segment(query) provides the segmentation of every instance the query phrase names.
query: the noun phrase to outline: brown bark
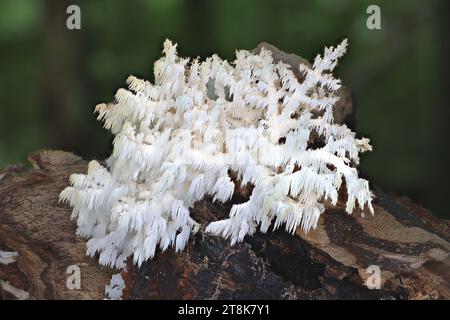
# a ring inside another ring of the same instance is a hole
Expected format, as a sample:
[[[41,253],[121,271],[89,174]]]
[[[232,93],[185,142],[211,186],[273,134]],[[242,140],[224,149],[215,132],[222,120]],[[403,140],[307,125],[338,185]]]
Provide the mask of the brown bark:
[[[300,231],[293,235],[279,231],[247,237],[243,243],[231,247],[228,241],[205,234],[202,229],[192,239],[184,252],[176,254],[171,250],[157,254],[155,258],[138,268],[129,263],[127,272],[123,274],[127,285],[123,297],[130,299],[167,299],[171,298],[190,299],[242,298],[249,299],[391,299],[423,299],[450,298],[450,223],[436,218],[424,209],[405,198],[390,196],[373,186],[377,198],[374,202],[375,214],[363,216],[356,212],[351,215],[345,214],[342,202],[337,207],[327,209],[321,218],[317,228],[306,235]],[[71,208],[58,203],[59,192],[67,186],[69,174],[87,171],[87,162],[72,154],[60,151],[39,151],[28,156],[33,168],[28,170],[13,165],[0,173],[0,250],[18,252],[17,261],[6,265],[0,264],[0,278],[2,282],[28,293],[31,299],[104,299],[104,288],[115,270],[99,266],[96,259],[85,257],[85,241],[75,234],[76,225],[70,219]],[[232,204],[248,197],[248,190],[238,189],[232,200],[225,204],[213,203],[209,198],[199,202],[191,211],[197,221],[204,223],[227,215]],[[370,265],[379,265],[381,272],[381,289],[369,290],[364,284],[368,276],[367,269]],[[69,265],[78,265],[81,270],[81,290],[69,290],[65,284],[69,276],[66,272]],[[5,286],[0,286],[1,298],[15,298]]]
[[[340,195],[341,200],[336,207],[329,207],[321,217],[317,228],[306,235],[299,230],[294,236],[280,230],[266,234],[259,233],[232,247],[228,241],[204,233],[202,228],[191,240],[183,253],[176,254],[171,250],[161,253],[138,268],[129,263],[123,275],[126,283],[124,298],[129,299],[369,299],[450,299],[450,221],[438,219],[424,209],[407,199],[385,194],[372,184],[376,198],[374,202],[375,215],[362,216],[359,211],[349,215],[344,211],[345,194]],[[0,173],[0,250],[18,252],[17,262],[0,265],[0,298],[69,299],[103,299],[105,286],[113,273],[119,272],[98,265],[97,259],[85,257],[85,240],[75,235],[76,225],[70,219],[71,209],[58,202],[59,193],[67,186],[71,173],[86,173],[88,163],[74,154],[61,151],[41,151],[30,154],[29,160],[33,168],[25,171],[21,166],[11,166]],[[208,222],[226,217],[233,203],[239,203],[248,198],[250,190],[238,187],[230,202],[222,204],[206,199],[199,202],[191,210],[192,216],[204,226]],[[354,113],[350,91],[344,87],[340,92],[341,99],[335,109],[335,122],[348,124]],[[69,290],[66,285],[68,277],[67,268],[72,265],[80,266],[81,273],[81,290]],[[255,51],[263,46],[272,51],[274,57],[294,66],[301,62],[308,62],[263,43]],[[381,288],[369,290],[366,285],[369,274],[367,268],[372,265],[379,266],[381,273]]]
[[[39,153],[29,154],[29,160],[34,167],[29,170],[13,167],[6,169],[0,182],[0,250],[18,252],[17,262],[6,266],[0,265],[0,279],[8,282],[15,287],[29,292],[31,298],[44,299],[81,299],[103,298],[104,286],[109,280],[112,271],[98,265],[95,259],[85,257],[85,241],[75,235],[75,226],[70,220],[70,210],[58,203],[59,192],[67,185],[69,173],[86,171],[86,163],[73,154],[57,151],[45,151]],[[70,274],[66,273],[69,265],[78,265],[81,270],[81,290],[67,290],[66,282]],[[13,298],[10,293],[0,290],[5,298]]]

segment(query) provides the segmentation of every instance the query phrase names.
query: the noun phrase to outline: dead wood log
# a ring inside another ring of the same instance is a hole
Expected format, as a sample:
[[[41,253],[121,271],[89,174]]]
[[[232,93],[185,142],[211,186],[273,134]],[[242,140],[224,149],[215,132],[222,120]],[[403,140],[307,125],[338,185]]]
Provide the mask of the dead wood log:
[[[371,187],[377,197],[374,203],[375,214],[363,216],[358,211],[349,216],[345,211],[343,202],[327,210],[321,217],[317,228],[308,234],[299,231],[294,235],[279,231],[247,237],[243,243],[231,247],[228,241],[205,234],[202,229],[191,239],[185,251],[176,255],[172,250],[157,254],[153,260],[145,263],[139,269],[130,263],[123,274],[126,284],[123,298],[132,299],[450,299],[450,221],[438,219],[426,210],[407,199],[385,194],[372,183]],[[71,209],[58,203],[58,195],[68,184],[71,173],[86,173],[88,163],[74,154],[61,151],[40,151],[28,155],[33,169],[25,170],[22,166],[13,165],[0,172],[0,252],[17,252],[17,256],[0,255],[0,299],[24,298],[41,299],[103,299],[105,286],[116,271],[98,265],[97,259],[85,257],[86,241],[75,235],[76,225],[70,219]],[[227,216],[232,205],[246,200],[250,191],[238,187],[231,201],[221,204],[208,199],[199,202],[191,210],[192,217],[204,224]],[[349,88],[342,87],[339,92],[340,100],[335,107],[334,117],[336,122],[353,126],[354,109]],[[299,63],[310,64],[296,55],[285,53],[265,42],[253,50],[258,53],[263,47],[271,51],[275,60],[281,60],[292,66],[294,74]],[[81,289],[68,289],[67,282],[71,274],[67,273],[69,266],[79,266],[81,274]],[[366,284],[373,272],[380,269],[380,289],[369,289]]]
[[[375,214],[363,216],[357,213],[349,215],[344,211],[342,202],[336,207],[327,209],[320,219],[317,229],[307,234],[299,231],[294,235],[279,231],[247,237],[243,243],[231,247],[228,241],[205,234],[202,229],[192,239],[184,252],[176,254],[171,250],[157,254],[153,260],[143,264],[139,269],[130,263],[123,275],[126,282],[124,298],[131,299],[365,299],[431,299],[450,298],[450,222],[438,219],[424,209],[405,198],[390,196],[373,186],[377,198],[374,202]],[[0,173],[0,250],[18,252],[17,261],[9,264],[0,264],[1,298],[62,299],[103,299],[105,286],[115,271],[98,265],[96,258],[85,257],[85,241],[75,234],[76,224],[70,220],[71,208],[58,202],[58,193],[67,186],[69,174],[87,171],[87,162],[75,155],[60,151],[42,151],[30,154],[31,169],[26,170],[18,166],[11,166]],[[198,202],[191,213],[197,221],[204,223],[226,216],[232,204],[243,201],[248,195],[248,190],[238,189],[232,200],[226,204],[215,203],[208,199]],[[69,290],[66,284],[69,276],[66,269],[72,265],[80,266],[81,273],[81,289]],[[368,290],[365,281],[370,275],[366,269],[372,265],[378,266],[381,272],[381,289]]]

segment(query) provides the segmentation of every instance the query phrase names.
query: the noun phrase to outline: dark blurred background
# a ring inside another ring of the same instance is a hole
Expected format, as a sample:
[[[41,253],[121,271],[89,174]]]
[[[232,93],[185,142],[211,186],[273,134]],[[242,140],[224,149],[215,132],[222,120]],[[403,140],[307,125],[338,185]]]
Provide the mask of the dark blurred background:
[[[214,53],[233,61],[235,49],[255,47],[260,41],[267,41],[285,51],[295,53],[311,60],[325,45],[336,44],[345,37],[349,38],[350,46],[336,73],[353,91],[357,109],[357,132],[371,138],[375,151],[363,157],[362,169],[385,190],[408,196],[441,217],[450,218],[447,200],[450,195],[448,167],[449,160],[448,128],[450,82],[449,1],[411,0],[379,1],[331,0],[304,1],[294,0],[265,1],[261,0],[150,0],[132,1],[0,0],[0,168],[15,162],[25,163],[28,152],[41,148],[59,148],[75,152],[86,158],[104,158],[110,153],[112,136],[96,121],[92,112],[96,103],[111,101],[116,90],[124,85],[126,77],[132,74],[152,80],[152,63],[160,56],[164,39],[169,38],[178,43],[179,53],[184,56],[204,57]],[[366,9],[372,3],[381,7],[381,30],[369,30],[366,26]],[[77,3],[81,9],[81,30],[66,29],[67,6]]]

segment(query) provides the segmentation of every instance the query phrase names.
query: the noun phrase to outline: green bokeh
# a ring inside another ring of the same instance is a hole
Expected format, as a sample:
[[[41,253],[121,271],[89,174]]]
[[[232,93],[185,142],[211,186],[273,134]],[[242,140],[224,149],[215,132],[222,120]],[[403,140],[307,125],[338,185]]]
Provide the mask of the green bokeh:
[[[235,48],[253,48],[261,41],[269,42],[286,51],[296,53],[310,60],[326,46],[347,37],[350,43],[349,52],[335,72],[353,90],[357,113],[357,132],[371,138],[375,151],[363,157],[362,170],[386,190],[409,196],[442,217],[450,217],[445,201],[449,193],[446,165],[450,162],[446,130],[449,112],[447,99],[449,59],[447,1],[406,0],[382,1],[319,0],[315,1],[283,0],[273,1],[251,0],[197,0],[125,1],[115,0],[78,1],[82,15],[82,30],[70,31],[65,28],[66,8],[73,1],[2,0],[0,18],[0,168],[15,162],[25,162],[28,152],[41,148],[61,148],[75,152],[87,158],[105,158],[110,151],[111,135],[97,123],[92,113],[95,104],[112,100],[116,89],[123,86],[128,75],[132,74],[152,79],[152,63],[160,56],[163,39],[169,38],[178,43],[180,55],[205,57],[214,53],[233,61]],[[382,30],[366,29],[366,7],[375,3],[381,7]]]

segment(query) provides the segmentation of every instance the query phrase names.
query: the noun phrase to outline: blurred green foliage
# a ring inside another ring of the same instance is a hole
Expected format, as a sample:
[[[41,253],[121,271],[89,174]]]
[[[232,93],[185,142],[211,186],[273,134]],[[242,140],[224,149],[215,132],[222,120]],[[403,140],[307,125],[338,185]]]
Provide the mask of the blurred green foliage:
[[[66,30],[66,7],[75,2],[63,0],[2,0],[0,19],[0,167],[17,162],[25,163],[28,152],[41,148],[61,148],[75,152],[87,158],[105,158],[111,150],[111,135],[97,123],[92,113],[95,104],[112,100],[115,92],[130,74],[152,79],[152,64],[161,54],[163,40],[168,37],[179,44],[179,53],[184,56],[203,57],[216,53],[232,61],[235,49],[255,47],[260,41],[267,41],[285,51],[295,53],[311,60],[325,45],[336,44],[346,36],[350,42],[349,52],[335,72],[353,90],[357,111],[357,132],[371,138],[375,151],[363,157],[362,170],[386,190],[409,196],[442,217],[450,216],[445,200],[449,190],[446,169],[449,159],[446,129],[449,114],[447,77],[449,69],[448,20],[448,1],[407,0],[381,1],[322,0],[310,1],[288,0],[222,0],[148,0],[134,1],[116,0],[78,1],[81,11],[81,30]],[[366,29],[366,7],[372,3],[381,7],[382,30]]]

